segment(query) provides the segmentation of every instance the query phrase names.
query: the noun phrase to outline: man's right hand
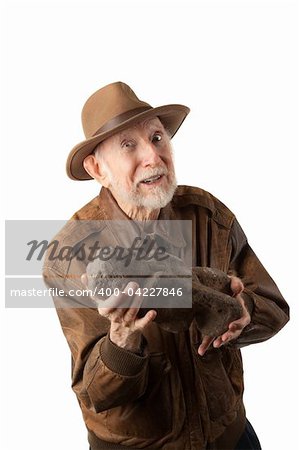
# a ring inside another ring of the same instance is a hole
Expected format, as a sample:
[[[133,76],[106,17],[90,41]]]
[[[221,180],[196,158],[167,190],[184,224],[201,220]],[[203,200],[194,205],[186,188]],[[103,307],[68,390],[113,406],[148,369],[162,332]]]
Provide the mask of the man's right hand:
[[[128,295],[129,288],[135,293],[138,288],[137,284],[133,282],[129,282],[124,291],[125,292],[118,295],[113,295],[104,301],[104,302],[112,307],[98,307],[98,311],[100,315],[110,320],[110,340],[118,346],[133,352],[138,352],[140,349],[142,336],[142,332],[148,324],[154,320],[157,314],[155,310],[148,311],[144,317],[138,319],[137,315],[142,303],[142,297],[137,295],[132,297]],[[86,286],[88,285],[87,275],[83,274],[81,278],[82,283]],[[129,298],[131,300],[130,307],[121,307],[122,303],[126,305]],[[99,302],[104,303],[95,298],[94,299],[99,305]]]

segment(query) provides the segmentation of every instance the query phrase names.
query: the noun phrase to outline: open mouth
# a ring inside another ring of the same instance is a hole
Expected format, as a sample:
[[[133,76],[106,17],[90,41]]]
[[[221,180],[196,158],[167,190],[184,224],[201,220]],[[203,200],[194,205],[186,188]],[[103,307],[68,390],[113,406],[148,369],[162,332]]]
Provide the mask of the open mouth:
[[[157,176],[153,176],[145,179],[141,181],[141,183],[149,185],[152,184],[156,183],[161,179],[163,175],[155,175]]]

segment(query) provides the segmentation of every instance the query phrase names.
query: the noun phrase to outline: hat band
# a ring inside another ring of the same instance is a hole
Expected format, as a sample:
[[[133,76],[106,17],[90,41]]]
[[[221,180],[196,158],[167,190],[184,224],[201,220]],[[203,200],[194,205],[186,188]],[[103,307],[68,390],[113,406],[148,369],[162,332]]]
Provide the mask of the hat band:
[[[125,121],[138,114],[144,112],[148,110],[153,109],[151,106],[142,106],[144,107],[139,107],[125,112],[118,115],[114,117],[97,130],[92,136],[93,137],[101,133],[112,130],[113,129]]]

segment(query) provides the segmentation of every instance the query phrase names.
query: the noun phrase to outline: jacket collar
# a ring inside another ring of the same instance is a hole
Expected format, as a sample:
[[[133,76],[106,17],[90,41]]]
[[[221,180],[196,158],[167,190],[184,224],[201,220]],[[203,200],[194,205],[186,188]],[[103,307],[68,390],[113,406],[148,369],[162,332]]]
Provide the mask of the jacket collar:
[[[117,229],[122,233],[122,239],[123,235],[126,231],[130,234],[136,232],[136,226],[143,229],[143,233],[149,235],[158,235],[165,241],[178,248],[184,247],[187,245],[181,230],[179,219],[176,214],[171,202],[161,209],[159,216],[157,221],[138,222],[133,220],[120,208],[109,189],[102,187],[98,197],[98,205],[101,212],[102,219],[106,220],[105,225],[110,228],[110,231],[115,233]],[[121,221],[126,220],[126,227],[123,227]],[[113,221],[113,224],[108,222]]]

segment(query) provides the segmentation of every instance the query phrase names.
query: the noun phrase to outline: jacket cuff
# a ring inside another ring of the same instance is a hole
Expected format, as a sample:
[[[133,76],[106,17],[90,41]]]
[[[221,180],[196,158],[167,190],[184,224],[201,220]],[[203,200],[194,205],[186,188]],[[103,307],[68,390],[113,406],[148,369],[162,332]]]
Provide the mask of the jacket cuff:
[[[139,373],[144,367],[148,360],[148,355],[143,356],[132,352],[118,346],[111,341],[108,335],[106,335],[102,342],[100,349],[100,353],[102,360],[107,367],[112,371],[125,376],[133,376]],[[146,344],[146,341],[143,335],[143,348]]]

